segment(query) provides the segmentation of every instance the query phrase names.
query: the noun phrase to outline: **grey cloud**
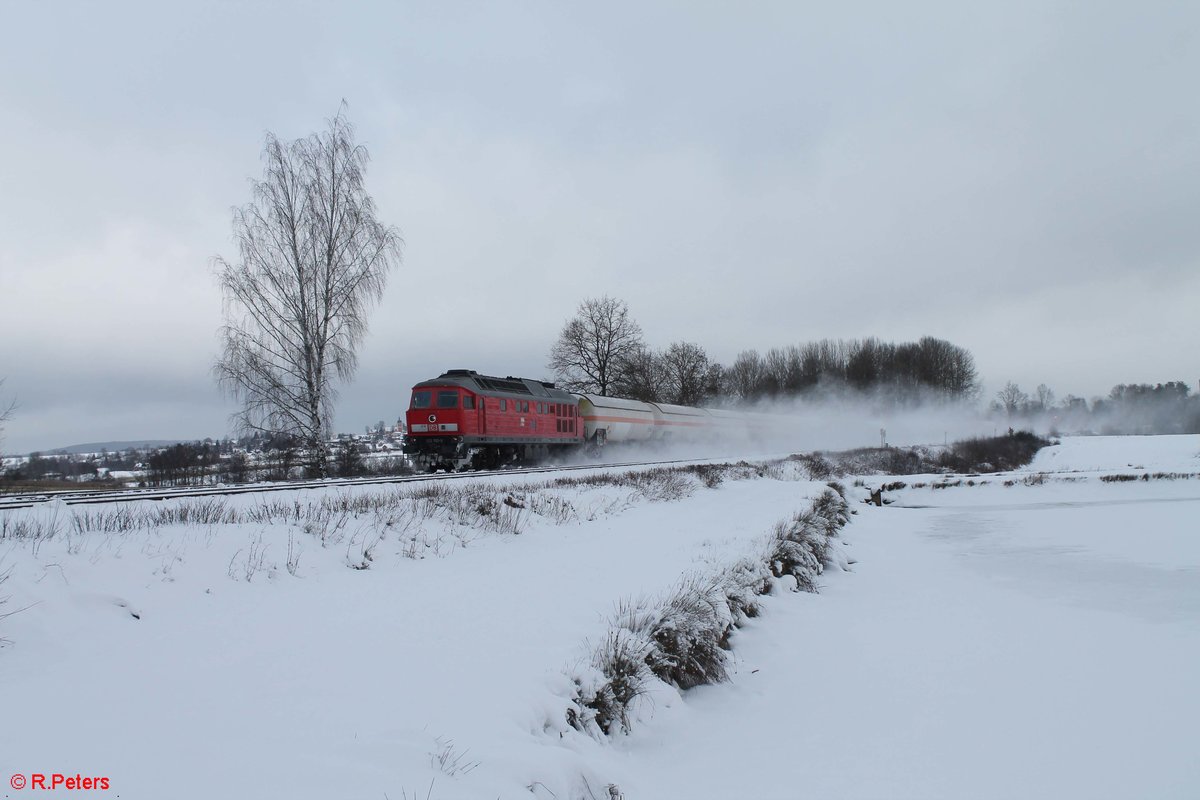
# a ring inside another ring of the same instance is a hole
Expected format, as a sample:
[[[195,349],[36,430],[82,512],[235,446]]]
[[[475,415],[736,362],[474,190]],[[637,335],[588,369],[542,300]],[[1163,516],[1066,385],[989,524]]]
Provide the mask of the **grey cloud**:
[[[366,177],[384,218],[402,227],[407,254],[374,318],[358,382],[344,389],[337,423],[347,428],[397,416],[410,384],[451,367],[542,375],[549,342],[580,299],[605,292],[623,296],[655,345],[692,339],[726,362],[739,351],[825,337],[937,335],[972,349],[987,380],[1052,383],[1059,393],[1095,394],[1120,381],[1195,379],[1197,355],[1172,343],[1193,340],[1200,237],[1193,218],[1200,205],[1200,108],[1193,100],[1200,12],[1191,3],[927,3],[755,4],[737,10],[683,3],[491,6],[364,4],[337,15],[325,4],[232,3],[169,7],[151,3],[24,5],[4,13],[26,35],[0,53],[0,98],[8,115],[0,146],[22,157],[0,163],[0,336],[40,364],[36,375],[0,358],[10,391],[49,402],[76,392],[81,352],[98,373],[177,376],[184,393],[140,381],[137,397],[100,388],[72,438],[97,439],[136,421],[123,412],[134,400],[180,406],[179,419],[223,426],[226,407],[207,379],[220,308],[206,263],[216,253],[230,254],[228,207],[245,202],[266,128],[290,138],[318,128],[343,96],[374,158]],[[24,441],[29,415],[10,423],[7,447]]]

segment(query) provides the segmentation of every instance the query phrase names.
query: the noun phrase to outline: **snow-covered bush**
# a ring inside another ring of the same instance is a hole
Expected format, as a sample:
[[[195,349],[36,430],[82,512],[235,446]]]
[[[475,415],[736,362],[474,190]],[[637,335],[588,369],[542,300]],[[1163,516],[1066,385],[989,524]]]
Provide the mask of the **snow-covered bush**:
[[[798,462],[806,471],[810,480],[826,480],[833,476],[835,471],[835,465],[819,453],[807,453],[803,454],[795,454],[789,457],[790,460]]]
[[[630,710],[635,700],[644,693],[650,673],[646,664],[647,644],[644,638],[624,628],[611,629],[603,642],[593,650],[589,665],[578,670],[573,678],[576,688],[574,702],[567,712],[567,723],[578,730],[609,735],[619,727],[621,731],[628,732],[630,728]]]
[[[1050,441],[1027,431],[1018,431],[1007,435],[968,439],[952,443],[938,459],[940,466],[958,472],[991,472],[1011,470],[1028,464],[1040,449],[1050,445]]]
[[[725,475],[729,470],[729,465],[700,464],[687,467],[688,471],[696,476],[706,488],[715,488],[723,482]]]
[[[828,489],[814,501],[808,510],[796,514],[790,519],[777,524],[774,533],[774,544],[770,557],[772,572],[777,577],[788,575],[794,577],[800,590],[817,592],[817,578],[829,562],[834,540],[839,530],[849,521],[849,508],[844,498],[833,489]]]
[[[692,576],[679,585],[662,604],[648,633],[654,645],[648,656],[648,666],[656,676],[680,689],[687,689],[698,685],[722,682],[728,678],[726,650],[735,620],[720,580]]]

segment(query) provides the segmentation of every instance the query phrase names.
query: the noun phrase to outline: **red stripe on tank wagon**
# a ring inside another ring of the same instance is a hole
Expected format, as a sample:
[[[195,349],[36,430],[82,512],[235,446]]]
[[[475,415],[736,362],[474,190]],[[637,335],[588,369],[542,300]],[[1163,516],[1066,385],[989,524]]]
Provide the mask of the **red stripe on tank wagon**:
[[[647,420],[639,418],[591,415],[582,415],[582,419],[586,422],[622,422],[634,424],[651,425],[692,426],[702,427],[711,425],[713,423],[703,422],[689,422],[658,420]]]

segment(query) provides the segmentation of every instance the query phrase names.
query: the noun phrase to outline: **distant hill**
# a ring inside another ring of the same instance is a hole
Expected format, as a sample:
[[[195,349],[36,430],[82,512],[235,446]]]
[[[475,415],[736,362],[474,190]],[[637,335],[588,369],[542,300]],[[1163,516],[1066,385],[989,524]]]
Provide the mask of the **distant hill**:
[[[106,450],[111,453],[129,449],[146,449],[167,447],[186,440],[134,440],[130,441],[116,441],[76,444],[69,446],[47,450],[37,451],[43,455],[97,453]]]

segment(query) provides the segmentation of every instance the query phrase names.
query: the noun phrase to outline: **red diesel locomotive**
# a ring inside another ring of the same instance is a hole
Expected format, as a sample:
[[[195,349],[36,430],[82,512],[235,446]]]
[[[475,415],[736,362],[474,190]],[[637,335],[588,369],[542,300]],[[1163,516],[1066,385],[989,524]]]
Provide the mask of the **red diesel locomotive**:
[[[419,466],[430,469],[493,469],[512,462],[537,461],[582,444],[584,435],[576,397],[551,383],[512,377],[502,378],[480,375],[472,370],[448,370],[438,378],[418,383],[413,389],[410,407],[406,414],[407,430],[403,449]]]

